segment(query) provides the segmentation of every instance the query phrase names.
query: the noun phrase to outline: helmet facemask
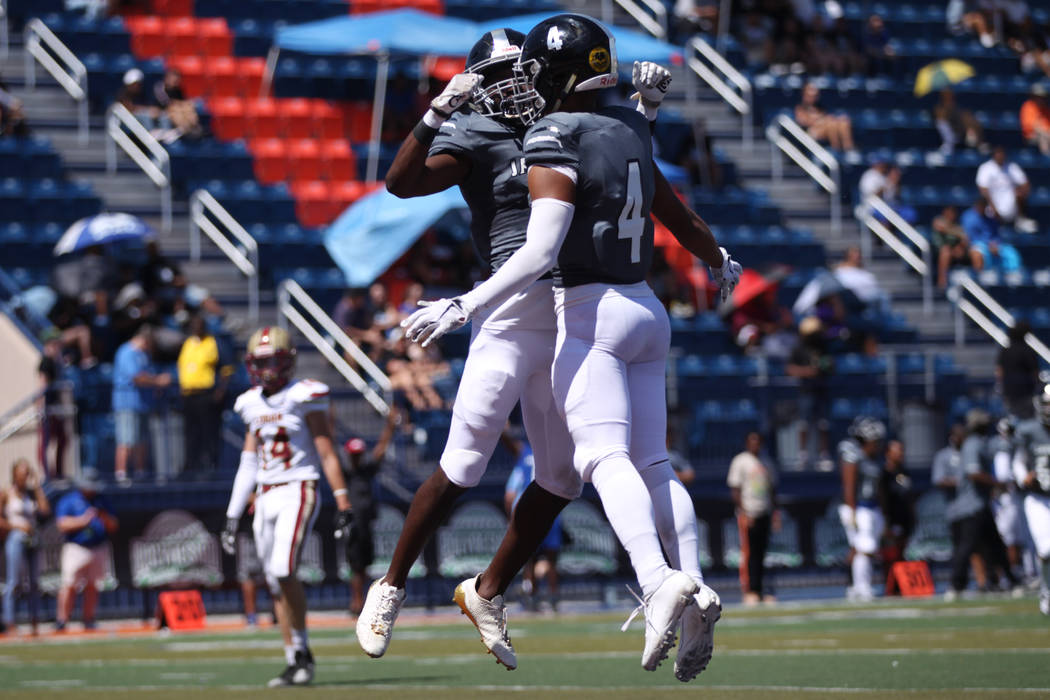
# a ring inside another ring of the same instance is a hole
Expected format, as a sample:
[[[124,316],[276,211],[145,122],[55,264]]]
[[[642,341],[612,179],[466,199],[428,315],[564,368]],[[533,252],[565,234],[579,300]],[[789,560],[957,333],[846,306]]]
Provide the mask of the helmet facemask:
[[[472,92],[470,103],[471,108],[483,116],[504,120],[518,120],[512,98],[515,92],[513,67],[520,53],[520,49],[514,47],[501,56],[495,56],[467,68],[467,72],[482,75],[482,80]]]

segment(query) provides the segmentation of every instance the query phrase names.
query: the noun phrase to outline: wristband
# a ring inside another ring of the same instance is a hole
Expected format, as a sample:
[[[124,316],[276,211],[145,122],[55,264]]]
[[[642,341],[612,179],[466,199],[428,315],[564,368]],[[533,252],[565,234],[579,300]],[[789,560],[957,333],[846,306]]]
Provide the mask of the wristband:
[[[424,145],[429,145],[433,141],[437,134],[441,124],[444,120],[441,116],[436,114],[433,110],[428,110],[422,119],[417,124],[412,132],[417,141]]]
[[[337,497],[341,495],[347,495],[348,493],[348,489],[346,488],[340,488],[333,491],[333,496]]]

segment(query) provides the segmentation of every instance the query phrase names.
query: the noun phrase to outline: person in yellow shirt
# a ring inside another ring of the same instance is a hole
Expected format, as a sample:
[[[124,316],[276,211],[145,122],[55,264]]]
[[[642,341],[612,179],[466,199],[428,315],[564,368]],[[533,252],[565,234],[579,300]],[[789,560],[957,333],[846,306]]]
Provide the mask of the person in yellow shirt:
[[[232,367],[221,363],[219,348],[216,339],[207,329],[204,319],[199,313],[190,318],[189,335],[182,345],[177,362],[178,374],[183,404],[185,449],[186,462],[183,471],[188,474],[204,475],[216,468],[219,453],[221,426],[221,409],[229,379],[232,373]]]

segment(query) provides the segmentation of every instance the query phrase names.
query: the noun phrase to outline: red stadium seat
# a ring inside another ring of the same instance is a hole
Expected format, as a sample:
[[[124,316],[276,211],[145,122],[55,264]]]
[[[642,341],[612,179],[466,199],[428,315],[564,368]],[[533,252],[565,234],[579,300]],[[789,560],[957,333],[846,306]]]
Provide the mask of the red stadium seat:
[[[151,58],[166,55],[169,43],[165,33],[164,23],[160,18],[152,16],[136,16],[125,18],[125,25],[130,34],[130,43],[133,54],[139,58]]]
[[[182,75],[184,91],[188,97],[198,97],[206,94],[208,85],[205,75],[205,65],[199,56],[182,56],[169,59],[169,65],[177,69]]]
[[[294,98],[292,99],[283,99],[279,101],[280,112],[283,124],[283,132],[287,138],[304,139],[315,137],[315,130],[313,120],[311,101],[303,98]],[[304,177],[302,179],[317,179]]]
[[[257,179],[263,184],[272,184],[288,180],[289,170],[288,154],[285,142],[279,139],[261,139],[250,142],[250,149],[254,158],[254,171]]]
[[[302,225],[309,227],[318,227],[330,223],[341,210],[338,203],[333,200],[331,191],[328,183],[317,181],[301,181],[292,183],[291,190],[296,202],[296,215]]]
[[[265,59],[257,57],[236,58],[237,72],[239,83],[238,89],[241,95],[248,98],[260,97],[262,80],[265,72]]]
[[[208,94],[212,96],[224,97],[241,96],[237,62],[231,57],[214,57],[208,59],[206,75],[209,81]]]
[[[312,115],[315,126],[315,131],[322,139],[341,139],[345,138],[342,112],[323,100],[312,100]]]
[[[386,0],[350,0],[350,12],[353,14],[362,14],[375,12],[384,9],[395,9],[395,3],[384,1]]]
[[[348,142],[344,138],[321,141],[321,153],[324,163],[325,175],[331,182],[345,182],[355,180],[357,175],[355,155]]]
[[[230,56],[233,51],[233,37],[225,19],[221,18],[204,18],[198,20],[201,50],[204,56]]]
[[[339,210],[336,216],[367,193],[367,188],[363,182],[355,181],[342,182],[333,183],[331,188],[333,199]]]
[[[171,42],[169,51],[175,56],[199,55],[201,51],[200,34],[196,19],[192,17],[176,17],[165,20],[165,31]]]
[[[152,10],[155,14],[173,17],[190,16],[194,14],[194,0],[152,0]]]
[[[444,8],[442,0],[410,0],[404,3],[405,6],[414,8],[421,11],[437,15],[444,15]]]
[[[209,110],[212,116],[212,130],[218,139],[228,141],[244,137],[247,127],[245,112],[245,104],[241,98],[214,98],[209,101]]]
[[[278,114],[277,102],[270,98],[257,98],[246,101],[247,133],[252,139],[263,138],[276,138],[280,136],[280,125]]]
[[[290,166],[292,180],[301,181],[322,180],[323,167],[320,143],[313,139],[299,139],[290,142],[288,150]]]
[[[344,126],[348,125],[350,138],[353,143],[369,142],[371,133],[372,105],[368,102],[354,102],[340,106],[344,115]]]

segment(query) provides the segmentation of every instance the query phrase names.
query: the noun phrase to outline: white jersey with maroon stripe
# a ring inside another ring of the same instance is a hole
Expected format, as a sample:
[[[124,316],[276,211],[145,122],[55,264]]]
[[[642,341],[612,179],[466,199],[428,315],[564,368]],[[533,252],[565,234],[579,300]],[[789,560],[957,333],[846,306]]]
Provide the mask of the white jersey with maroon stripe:
[[[280,391],[270,396],[264,396],[261,387],[255,387],[239,396],[234,407],[251,433],[256,438],[259,463],[256,480],[259,485],[270,485],[288,482],[317,480],[320,476],[320,461],[310,432],[305,419],[308,414],[315,412],[327,412],[329,407],[329,387],[321,382],[305,379],[292,382]]]

